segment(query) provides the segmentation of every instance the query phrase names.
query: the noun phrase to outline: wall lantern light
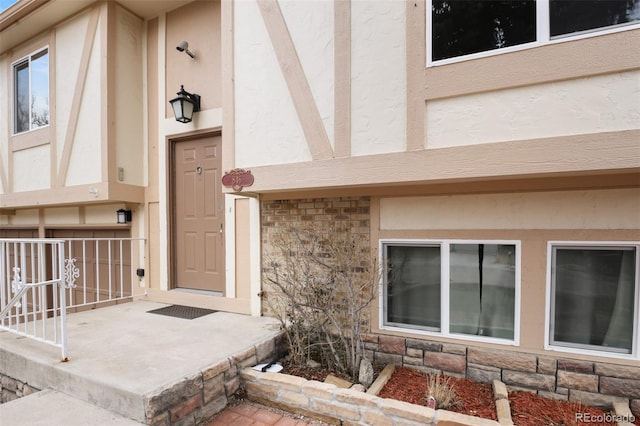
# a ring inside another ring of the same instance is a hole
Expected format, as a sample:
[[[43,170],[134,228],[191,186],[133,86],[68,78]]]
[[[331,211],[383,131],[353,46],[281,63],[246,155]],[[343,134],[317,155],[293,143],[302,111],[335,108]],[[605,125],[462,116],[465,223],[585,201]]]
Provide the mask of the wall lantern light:
[[[188,123],[192,121],[193,113],[200,111],[200,95],[193,93],[185,92],[183,85],[181,85],[181,90],[176,94],[179,96],[169,101],[173,109],[176,120],[182,123]]]
[[[124,224],[132,221],[132,211],[130,210],[119,209],[116,213],[117,213],[117,223],[120,224]]]

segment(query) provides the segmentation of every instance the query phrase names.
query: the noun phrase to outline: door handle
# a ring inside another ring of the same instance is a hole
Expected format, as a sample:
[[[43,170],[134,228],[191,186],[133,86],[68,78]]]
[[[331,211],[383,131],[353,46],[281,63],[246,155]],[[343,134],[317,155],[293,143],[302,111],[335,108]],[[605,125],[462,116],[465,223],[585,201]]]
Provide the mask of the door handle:
[[[224,238],[223,226],[223,222],[222,224],[221,222],[219,232],[221,236],[221,238]]]

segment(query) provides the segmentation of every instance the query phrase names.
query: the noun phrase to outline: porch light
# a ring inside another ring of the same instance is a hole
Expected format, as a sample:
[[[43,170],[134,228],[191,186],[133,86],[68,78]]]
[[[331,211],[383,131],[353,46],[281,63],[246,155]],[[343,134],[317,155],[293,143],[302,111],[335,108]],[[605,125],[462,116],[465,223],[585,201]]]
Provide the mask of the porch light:
[[[117,213],[117,223],[120,224],[124,224],[132,221],[132,211],[130,210],[119,209],[116,213]]]
[[[181,85],[181,90],[176,94],[179,96],[169,101],[173,109],[176,120],[182,123],[188,123],[192,121],[193,113],[200,111],[200,96],[194,93],[185,92],[183,85]]]

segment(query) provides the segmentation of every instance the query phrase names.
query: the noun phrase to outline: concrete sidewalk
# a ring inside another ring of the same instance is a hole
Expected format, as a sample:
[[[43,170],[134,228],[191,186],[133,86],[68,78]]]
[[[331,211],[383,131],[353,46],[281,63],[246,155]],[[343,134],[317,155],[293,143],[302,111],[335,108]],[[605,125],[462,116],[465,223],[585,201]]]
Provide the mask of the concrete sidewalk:
[[[137,301],[68,315],[69,362],[60,362],[60,349],[6,332],[0,332],[0,373],[24,382],[37,389],[52,389],[136,421],[143,422],[157,417],[165,409],[159,405],[171,398],[174,404],[199,403],[203,410],[206,403],[217,407],[207,406],[206,410],[215,412],[226,405],[227,380],[238,373],[233,361],[238,357],[244,368],[272,349],[274,340],[279,333],[277,320],[223,312],[217,312],[190,320],[154,314],[148,311],[168,305],[145,301]],[[16,424],[12,418],[14,411],[3,408],[0,424]],[[190,392],[201,392],[201,401],[183,401]],[[175,406],[165,410],[173,416],[182,415]],[[46,418],[49,413],[45,411],[41,414]],[[178,407],[184,411],[190,407]]]

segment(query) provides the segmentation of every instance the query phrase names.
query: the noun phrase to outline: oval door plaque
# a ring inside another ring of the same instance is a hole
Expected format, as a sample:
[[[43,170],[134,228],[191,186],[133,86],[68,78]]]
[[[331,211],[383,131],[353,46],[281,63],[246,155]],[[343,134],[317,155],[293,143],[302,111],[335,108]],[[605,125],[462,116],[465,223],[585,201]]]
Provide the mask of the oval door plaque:
[[[239,169],[235,169],[228,172],[226,172],[222,178],[222,182],[224,186],[233,188],[237,192],[241,191],[244,187],[251,186],[254,182],[254,177],[250,170]]]

